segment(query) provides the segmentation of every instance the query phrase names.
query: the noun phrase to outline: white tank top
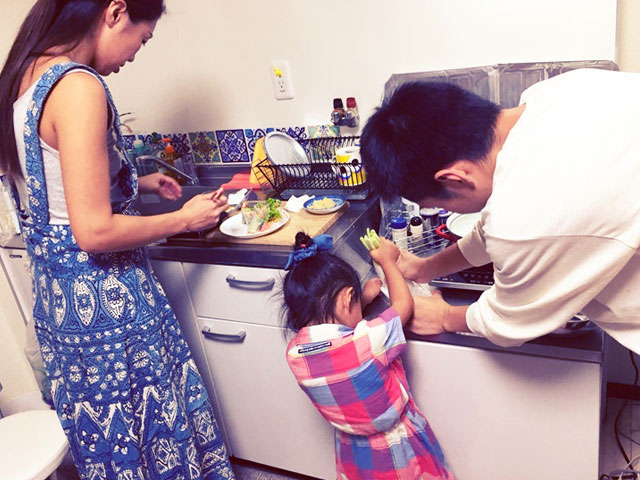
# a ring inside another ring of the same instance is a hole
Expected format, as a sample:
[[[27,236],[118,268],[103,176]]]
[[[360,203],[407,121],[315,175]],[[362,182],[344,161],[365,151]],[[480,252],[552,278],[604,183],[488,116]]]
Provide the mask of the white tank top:
[[[42,152],[50,218],[49,224],[66,225],[70,224],[62,179],[59,152],[40,138],[40,144]],[[37,81],[19,97],[14,103],[13,119],[17,150],[23,176],[26,177],[26,152],[24,140],[24,128],[27,118],[27,110],[32,100]],[[113,121],[111,120],[107,134],[107,146],[109,154],[109,166],[110,178],[113,179],[121,167],[121,158],[114,147],[117,139]],[[16,181],[21,204],[24,208],[28,207],[26,184],[22,178]],[[97,78],[94,74],[84,69],[69,70],[66,75],[77,73],[88,74]],[[115,192],[112,187],[112,202],[117,199],[113,198]],[[109,118],[113,119],[114,114],[111,110]]]

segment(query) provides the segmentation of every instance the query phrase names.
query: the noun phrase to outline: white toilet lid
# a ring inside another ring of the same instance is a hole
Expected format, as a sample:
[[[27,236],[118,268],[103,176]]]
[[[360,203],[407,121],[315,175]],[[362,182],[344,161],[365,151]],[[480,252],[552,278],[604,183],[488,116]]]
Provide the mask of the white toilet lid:
[[[33,410],[16,414],[0,419],[0,480],[41,480],[47,478],[60,464],[65,455],[68,448],[68,443],[55,411],[51,410]]]

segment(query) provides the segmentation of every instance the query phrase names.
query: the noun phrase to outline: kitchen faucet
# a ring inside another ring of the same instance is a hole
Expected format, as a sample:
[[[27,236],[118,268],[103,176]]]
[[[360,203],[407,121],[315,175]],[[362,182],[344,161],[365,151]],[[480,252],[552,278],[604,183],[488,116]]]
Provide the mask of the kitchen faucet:
[[[196,179],[180,170],[159,157],[152,155],[141,155],[137,157],[137,161],[144,161],[149,160],[154,162],[171,172],[185,180],[186,180],[189,185],[194,185],[197,183]]]

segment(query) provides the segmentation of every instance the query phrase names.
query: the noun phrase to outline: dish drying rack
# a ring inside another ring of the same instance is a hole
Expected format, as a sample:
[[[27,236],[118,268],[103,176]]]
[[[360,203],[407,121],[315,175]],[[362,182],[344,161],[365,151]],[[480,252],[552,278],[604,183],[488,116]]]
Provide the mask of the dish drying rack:
[[[255,170],[258,181],[263,189],[273,189],[280,198],[287,199],[294,195],[298,196],[306,194],[322,195],[327,194],[338,194],[343,196],[347,199],[358,200],[366,199],[369,193],[369,189],[366,181],[358,185],[347,185],[343,183],[354,183],[347,181],[340,184],[339,175],[340,171],[350,178],[356,175],[364,175],[365,168],[343,163],[338,164],[336,160],[336,149],[343,147],[359,145],[360,136],[336,137],[305,139],[299,141],[303,148],[309,161],[308,163],[281,164],[275,165],[267,158],[256,164]]]
[[[423,219],[423,230],[421,235],[417,235],[406,236],[404,240],[394,241],[399,248],[404,249],[420,257],[428,257],[444,249],[450,242],[436,233],[439,224],[430,224],[428,219]],[[404,209],[392,209],[385,212],[383,218],[383,224],[385,228],[383,232],[384,237],[393,241],[392,237],[391,226],[391,218],[396,217],[404,217],[408,226],[413,215],[411,211]]]

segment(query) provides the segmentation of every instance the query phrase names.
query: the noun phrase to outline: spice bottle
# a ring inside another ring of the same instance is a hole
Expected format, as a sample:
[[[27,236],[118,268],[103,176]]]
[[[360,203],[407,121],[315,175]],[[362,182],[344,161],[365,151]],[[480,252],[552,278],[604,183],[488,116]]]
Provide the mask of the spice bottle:
[[[359,125],[360,120],[358,111],[355,97],[348,97],[346,100],[347,109],[345,113],[345,123],[350,127],[355,127]]]
[[[333,110],[331,113],[331,120],[334,125],[340,126],[345,124],[345,112],[343,103],[341,98],[333,98]]]
[[[421,216],[413,216],[410,221],[410,225],[409,229],[411,234],[411,245],[416,246],[422,244],[423,232],[423,222]]]
[[[407,223],[404,217],[392,217],[390,222],[392,238],[393,242],[400,247],[407,248]]]

